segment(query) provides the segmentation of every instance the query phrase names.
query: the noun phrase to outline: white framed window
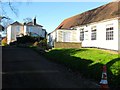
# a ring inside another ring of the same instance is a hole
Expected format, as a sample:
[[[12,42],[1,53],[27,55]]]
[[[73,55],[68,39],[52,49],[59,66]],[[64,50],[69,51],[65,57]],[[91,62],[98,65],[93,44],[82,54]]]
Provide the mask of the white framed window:
[[[80,29],[80,41],[83,41],[84,39],[84,28]]]
[[[97,31],[96,26],[95,26],[91,28],[91,40],[96,40],[97,38]]]
[[[85,40],[88,40],[89,37],[88,36],[89,32],[88,34],[88,30],[87,29],[84,33],[84,36]]]
[[[70,40],[71,32],[63,32],[63,42],[70,42]]]
[[[111,27],[107,27],[106,30],[106,40],[113,40],[114,38],[114,29],[112,25]]]
[[[16,32],[19,33],[20,33],[20,26],[16,26]]]

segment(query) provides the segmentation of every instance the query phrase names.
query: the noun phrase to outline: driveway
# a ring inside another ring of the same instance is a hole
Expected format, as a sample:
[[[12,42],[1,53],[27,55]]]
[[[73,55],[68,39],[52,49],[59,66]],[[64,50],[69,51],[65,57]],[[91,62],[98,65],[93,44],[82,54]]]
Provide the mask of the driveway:
[[[50,62],[50,60],[48,60],[34,51],[30,49],[26,48],[8,47],[3,47],[2,50],[2,84],[2,88],[95,88],[99,87],[95,83],[91,81],[81,77],[81,76],[67,70],[66,67],[63,66],[59,64],[53,63],[55,62]]]

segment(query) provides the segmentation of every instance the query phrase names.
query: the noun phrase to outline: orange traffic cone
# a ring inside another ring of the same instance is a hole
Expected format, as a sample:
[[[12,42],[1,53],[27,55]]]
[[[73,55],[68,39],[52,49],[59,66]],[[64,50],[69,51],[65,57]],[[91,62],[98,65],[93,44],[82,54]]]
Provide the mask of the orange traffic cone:
[[[109,90],[107,78],[106,65],[104,65],[103,68],[102,77],[100,83],[100,90]]]

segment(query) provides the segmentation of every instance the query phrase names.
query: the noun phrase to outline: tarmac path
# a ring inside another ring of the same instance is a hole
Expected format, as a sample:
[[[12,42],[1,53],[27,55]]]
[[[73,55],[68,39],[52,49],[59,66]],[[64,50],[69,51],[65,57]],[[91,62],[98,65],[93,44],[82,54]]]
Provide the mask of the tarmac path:
[[[45,58],[34,51],[28,48],[9,47],[3,47],[2,50],[2,86],[3,90],[5,88],[97,88],[98,86],[93,82],[89,80],[83,78],[78,75],[74,74],[74,73],[67,70],[67,68],[59,64],[52,62],[51,62]]]

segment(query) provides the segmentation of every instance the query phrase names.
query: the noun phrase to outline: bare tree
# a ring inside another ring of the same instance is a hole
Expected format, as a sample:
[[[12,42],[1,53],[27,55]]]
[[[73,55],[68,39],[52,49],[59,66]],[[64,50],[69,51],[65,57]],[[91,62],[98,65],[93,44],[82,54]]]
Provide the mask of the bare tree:
[[[2,16],[5,15],[6,17],[7,12],[4,7],[8,6],[13,13],[17,16],[18,15],[18,11],[16,7],[13,2],[10,1],[12,0],[6,0],[8,1],[4,2],[1,0],[0,1],[0,7]],[[16,1],[17,0],[15,0],[15,1]]]
[[[10,18],[5,16],[0,16],[0,23],[2,19],[6,19],[10,20]]]
[[[6,20],[10,21],[10,19],[8,15],[7,14],[7,10],[5,10],[5,8],[6,6],[10,8],[11,12],[13,12],[13,15],[14,13],[17,17],[18,15],[18,11],[16,7],[17,6],[14,6],[13,2],[12,2],[9,0],[6,1],[8,2],[2,2],[4,1],[0,0],[0,23],[3,21],[5,21],[6,18]],[[3,20],[1,19],[5,19],[4,20]]]
[[[4,27],[6,29],[7,28],[9,24],[13,23],[13,20],[11,19],[3,19],[2,18],[1,23]]]
[[[26,17],[28,18],[23,19],[23,20],[25,23],[32,22],[32,18]]]

